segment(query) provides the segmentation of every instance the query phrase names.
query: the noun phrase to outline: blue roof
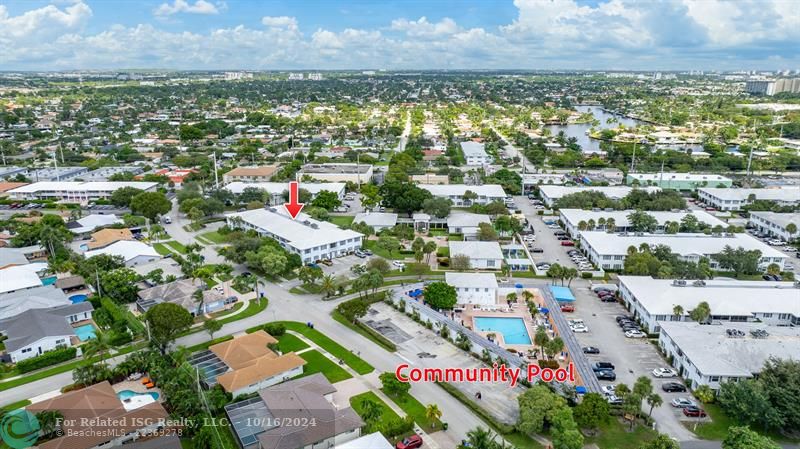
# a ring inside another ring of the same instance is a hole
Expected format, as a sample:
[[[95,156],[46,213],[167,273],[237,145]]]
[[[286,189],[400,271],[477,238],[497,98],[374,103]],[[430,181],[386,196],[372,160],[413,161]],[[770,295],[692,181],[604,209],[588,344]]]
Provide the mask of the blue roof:
[[[568,287],[557,286],[551,285],[549,287],[551,292],[555,298],[559,302],[574,302],[575,298],[572,293]]]

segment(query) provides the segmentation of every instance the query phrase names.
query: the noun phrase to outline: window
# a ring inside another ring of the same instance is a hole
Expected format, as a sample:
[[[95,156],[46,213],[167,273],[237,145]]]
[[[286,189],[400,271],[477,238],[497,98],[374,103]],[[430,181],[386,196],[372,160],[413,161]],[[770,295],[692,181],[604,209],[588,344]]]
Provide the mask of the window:
[[[720,376],[709,376],[709,381],[712,382],[719,382],[720,378]]]
[[[487,266],[494,267],[495,265],[495,260],[487,260]]]

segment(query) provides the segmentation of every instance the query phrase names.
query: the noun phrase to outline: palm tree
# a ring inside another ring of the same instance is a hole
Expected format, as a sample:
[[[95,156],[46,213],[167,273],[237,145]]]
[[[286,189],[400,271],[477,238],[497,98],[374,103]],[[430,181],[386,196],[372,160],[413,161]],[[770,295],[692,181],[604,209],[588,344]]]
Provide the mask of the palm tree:
[[[673,315],[680,320],[684,313],[684,308],[680,305],[675,305],[673,308]]]
[[[430,263],[430,255],[435,252],[436,252],[437,248],[436,242],[431,240],[426,242],[423,247],[423,252],[426,256],[426,262]]]
[[[383,408],[375,401],[366,399],[361,402],[362,411],[361,415],[365,421],[369,423],[379,420],[383,413]]]
[[[587,229],[587,222],[583,220],[580,220],[578,224],[578,229],[581,231],[583,231]]]
[[[606,221],[605,225],[606,225],[607,232],[611,233],[615,232],[616,228],[616,224],[614,218],[608,218]]]
[[[431,422],[431,426],[435,428],[435,422],[441,418],[442,412],[436,404],[430,404],[426,406],[425,413],[426,418]]]
[[[591,231],[595,229],[596,227],[596,223],[594,219],[589,219],[587,222],[587,229]]]
[[[467,440],[471,448],[480,449],[493,449],[495,445],[496,434],[487,429],[480,426],[472,430],[467,433]]]
[[[43,410],[43,411],[36,413],[35,416],[39,424],[43,436],[48,437],[52,435],[57,431],[64,419],[64,415],[58,410]]]
[[[659,407],[663,404],[663,400],[661,396],[657,393],[650,393],[646,399],[647,403],[650,407],[648,414],[648,416],[652,416],[652,411],[655,407]]]
[[[548,344],[549,340],[550,340],[544,327],[545,326],[539,326],[536,333],[534,337],[534,342],[543,355],[544,351],[544,347]]]
[[[98,332],[95,337],[83,344],[82,351],[84,359],[90,362],[90,359],[96,356],[100,356],[100,361],[101,365],[105,361],[105,356],[111,348],[109,341],[109,334],[105,332]]]
[[[597,222],[598,227],[605,229],[606,221],[606,220],[604,217],[600,217]]]
[[[518,298],[516,293],[514,292],[512,292],[506,295],[506,300],[509,306],[511,306],[511,304],[516,303]]]
[[[320,291],[324,294],[326,298],[331,296],[332,294],[336,292],[337,287],[336,280],[333,275],[327,274],[322,277],[320,285]]]

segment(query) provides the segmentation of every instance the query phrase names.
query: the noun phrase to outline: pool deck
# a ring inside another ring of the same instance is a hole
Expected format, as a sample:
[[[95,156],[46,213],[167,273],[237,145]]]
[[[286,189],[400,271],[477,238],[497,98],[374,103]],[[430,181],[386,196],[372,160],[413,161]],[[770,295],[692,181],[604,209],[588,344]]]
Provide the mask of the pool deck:
[[[520,318],[522,319],[529,337],[532,343],[536,330],[537,324],[530,314],[525,301],[520,294],[517,302],[513,303],[509,306],[505,299],[505,295],[498,295],[498,303],[494,305],[479,305],[467,304],[457,318],[460,318],[465,326],[473,330],[480,335],[486,337],[490,334],[494,334],[494,341],[499,345],[507,349],[511,349],[519,353],[525,354],[536,347],[532,344],[506,344],[500,331],[493,331],[485,332],[477,330],[474,318],[478,317],[483,318]],[[544,303],[544,299],[537,289],[524,289],[534,294],[533,301],[540,306]]]
[[[84,320],[71,323],[71,327],[74,329],[87,325],[92,325],[95,330],[95,336],[99,330],[99,326],[91,319],[87,319],[89,320]],[[87,341],[81,341],[77,334],[75,336],[71,337],[71,341],[73,346],[81,345]]]
[[[113,390],[114,388],[115,393],[119,393],[120,391],[129,390],[134,392],[143,394],[150,393],[157,393],[160,395],[156,402],[162,402],[163,398],[163,394],[159,387],[155,387],[148,390],[140,381],[130,381],[126,380],[112,385]]]

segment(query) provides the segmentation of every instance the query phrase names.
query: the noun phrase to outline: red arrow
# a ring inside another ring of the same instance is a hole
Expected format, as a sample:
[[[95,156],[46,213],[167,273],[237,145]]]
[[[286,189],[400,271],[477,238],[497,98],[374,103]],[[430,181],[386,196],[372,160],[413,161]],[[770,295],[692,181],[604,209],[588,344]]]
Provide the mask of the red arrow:
[[[304,203],[299,203],[299,183],[296,181],[291,181],[289,184],[289,202],[284,204],[284,206],[291,217],[295,219],[300,212],[304,208]]]

